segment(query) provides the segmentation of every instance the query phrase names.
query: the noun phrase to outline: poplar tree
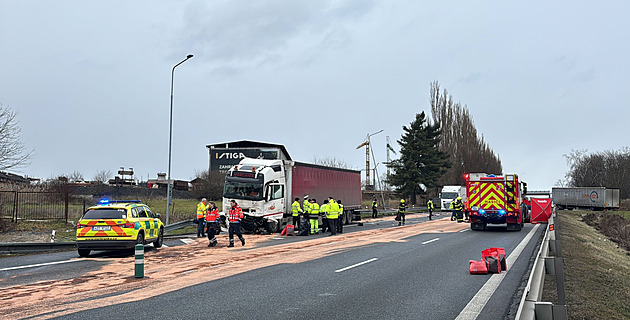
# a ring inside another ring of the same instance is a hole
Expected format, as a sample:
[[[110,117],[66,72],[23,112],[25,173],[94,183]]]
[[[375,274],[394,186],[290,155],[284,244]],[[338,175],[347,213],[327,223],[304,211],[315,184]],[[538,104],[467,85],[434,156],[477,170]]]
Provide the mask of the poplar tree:
[[[453,101],[453,96],[448,94],[445,88],[441,94],[439,83],[436,81],[431,84],[430,93],[430,99],[433,122],[440,125],[442,132],[439,149],[449,155],[452,165],[440,179],[440,185],[464,185],[463,173],[480,172],[502,174],[502,164],[499,156],[495,154],[483,137],[478,133],[472,117],[467,107]]]
[[[439,150],[441,132],[439,124],[429,124],[424,112],[415,115],[415,120],[408,126],[403,126],[404,133],[401,138],[397,141],[401,148],[400,153],[400,158],[389,162],[388,167],[392,169],[392,173],[388,178],[388,183],[396,189],[402,196],[411,198],[411,203],[415,204],[417,195],[422,194],[429,188],[437,186],[438,181],[450,165],[448,161],[448,155]]]

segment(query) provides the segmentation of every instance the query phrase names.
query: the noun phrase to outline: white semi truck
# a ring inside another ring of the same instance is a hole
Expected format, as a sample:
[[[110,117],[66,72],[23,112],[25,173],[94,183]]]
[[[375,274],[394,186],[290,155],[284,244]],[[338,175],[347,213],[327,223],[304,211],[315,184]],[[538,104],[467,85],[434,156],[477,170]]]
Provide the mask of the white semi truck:
[[[301,206],[305,196],[316,199],[319,204],[329,197],[343,201],[345,215],[343,220],[346,224],[353,220],[355,214],[360,218],[358,211],[361,207],[361,184],[360,171],[323,166],[286,160],[273,160],[245,158],[227,172],[225,181],[223,199],[223,209],[226,214],[229,209],[231,200],[235,200],[243,210],[245,217],[240,223],[244,231],[256,233],[261,232],[279,232],[287,223],[291,216],[291,205],[295,198],[299,198]]]
[[[442,190],[440,194],[440,202],[442,211],[448,211],[450,207],[450,203],[458,197],[462,197],[462,201],[466,201],[466,192],[464,186],[443,186]]]

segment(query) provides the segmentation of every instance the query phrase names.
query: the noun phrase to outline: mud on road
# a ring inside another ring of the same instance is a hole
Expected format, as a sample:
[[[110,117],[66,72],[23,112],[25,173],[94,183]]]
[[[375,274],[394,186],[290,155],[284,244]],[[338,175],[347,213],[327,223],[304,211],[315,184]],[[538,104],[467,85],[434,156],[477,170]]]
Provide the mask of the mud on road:
[[[209,278],[217,279],[260,268],[280,264],[301,263],[341,252],[346,249],[382,242],[405,242],[407,238],[424,233],[455,232],[468,228],[468,224],[454,224],[448,218],[395,228],[377,229],[347,233],[332,237],[323,237],[295,242],[270,246],[262,246],[267,241],[272,241],[270,236],[262,235],[246,235],[247,245],[242,247],[227,248],[227,235],[219,235],[219,247],[207,248],[207,239],[198,239],[194,242],[185,246],[162,248],[145,255],[145,279],[137,279],[133,278],[134,266],[134,258],[112,258],[110,263],[97,270],[73,279],[54,281],[46,281],[3,288],[0,300],[0,317],[10,319],[29,317],[44,319],[61,316],[83,310],[145,299],[162,294],[209,281]]]

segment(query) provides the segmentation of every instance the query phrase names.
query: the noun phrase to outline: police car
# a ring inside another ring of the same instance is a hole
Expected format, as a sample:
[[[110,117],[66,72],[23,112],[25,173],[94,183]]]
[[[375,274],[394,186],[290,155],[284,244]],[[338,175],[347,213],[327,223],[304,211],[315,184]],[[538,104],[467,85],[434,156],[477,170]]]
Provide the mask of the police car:
[[[142,244],[153,243],[154,247],[158,248],[162,246],[163,241],[164,225],[160,219],[159,214],[152,212],[147,205],[143,204],[138,200],[122,200],[114,201],[105,199],[100,201],[98,205],[89,208],[77,224],[76,243],[80,257],[87,257],[92,250],[121,250],[134,248],[136,244]]]

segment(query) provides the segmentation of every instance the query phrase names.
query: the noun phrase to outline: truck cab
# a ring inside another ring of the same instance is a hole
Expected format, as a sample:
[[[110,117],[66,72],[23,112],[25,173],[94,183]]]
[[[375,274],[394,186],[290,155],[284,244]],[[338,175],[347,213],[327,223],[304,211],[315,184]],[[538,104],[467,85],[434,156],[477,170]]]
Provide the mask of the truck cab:
[[[243,229],[254,232],[261,228],[269,232],[279,232],[285,212],[287,212],[286,193],[286,183],[285,166],[283,160],[270,160],[246,158],[230,169],[226,176],[223,197],[223,207],[225,212],[230,209],[230,200],[235,200],[242,209],[245,216],[242,222]]]
[[[446,211],[450,210],[450,203],[459,197],[462,197],[462,201],[466,202],[466,191],[465,187],[461,186],[444,186],[440,194],[440,208],[442,211]]]

